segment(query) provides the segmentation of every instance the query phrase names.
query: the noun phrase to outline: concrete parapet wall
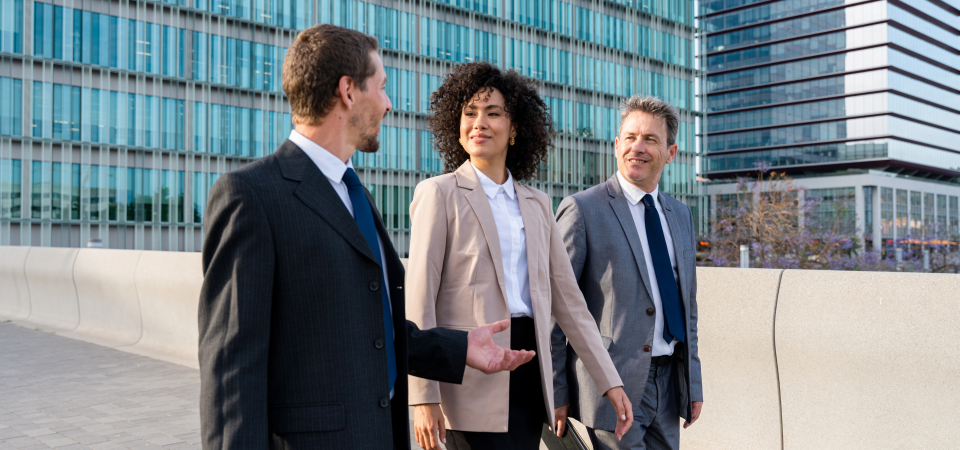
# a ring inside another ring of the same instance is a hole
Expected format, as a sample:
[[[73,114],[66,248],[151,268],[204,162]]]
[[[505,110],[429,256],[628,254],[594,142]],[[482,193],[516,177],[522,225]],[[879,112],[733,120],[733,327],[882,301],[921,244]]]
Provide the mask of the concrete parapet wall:
[[[947,274],[923,274],[787,270],[783,274],[776,316],[776,344],[781,393],[785,450],[883,449],[956,449],[960,440],[960,422],[947,410],[960,402],[960,358],[960,276]]]
[[[955,355],[960,354],[960,275],[743,269],[698,268],[699,346],[702,364],[705,404],[698,423],[681,432],[682,449],[804,450],[847,449],[954,448],[960,439],[960,423],[932,413],[960,402],[956,379],[960,369]],[[197,367],[197,307],[202,282],[200,253],[190,253],[78,249],[0,247],[0,318],[188,366]]]
[[[698,342],[701,361],[705,402],[703,414],[693,426],[681,432],[681,448],[691,450],[779,449],[781,444],[779,396],[773,333],[778,291],[782,270],[758,269],[698,268]]]
[[[199,253],[163,252],[122,250],[22,247],[0,247],[0,319],[86,341],[197,368],[198,323],[197,309],[202,278]]]
[[[57,331],[72,331],[79,325],[80,313],[73,271],[79,249],[71,248],[54,248],[32,247],[26,257],[25,272],[31,299],[31,312],[26,321],[41,328]]]
[[[109,346],[132,345],[139,341],[141,336],[141,314],[137,289],[134,278],[139,259],[144,252],[135,250],[82,249],[78,253],[73,273],[73,277],[80,308],[80,324],[73,332],[80,338]]]
[[[5,317],[16,320],[26,319],[31,313],[30,295],[25,270],[26,260],[31,247],[0,247],[0,317]]]
[[[200,253],[166,252],[144,252],[137,266],[135,279],[142,313],[142,337],[133,347],[124,350],[193,367],[198,369],[198,302],[203,279]]]

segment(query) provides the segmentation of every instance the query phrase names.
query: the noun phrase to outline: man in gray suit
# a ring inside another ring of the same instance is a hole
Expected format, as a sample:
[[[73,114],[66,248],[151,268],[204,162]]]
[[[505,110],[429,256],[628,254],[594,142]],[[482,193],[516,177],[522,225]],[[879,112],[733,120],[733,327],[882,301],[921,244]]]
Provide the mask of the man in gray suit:
[[[698,420],[703,400],[699,357],[697,351],[697,322],[695,237],[692,213],[683,203],[657,190],[663,168],[677,156],[678,109],[656,98],[634,96],[621,104],[621,126],[615,144],[618,172],[604,183],[564,199],[556,215],[580,287],[634,407],[635,424],[618,443],[612,431],[616,424],[615,412],[601,397],[558,325],[553,328],[552,342],[555,394],[556,411],[556,432],[563,435],[566,416],[577,417],[586,425],[595,449],[679,449],[679,417],[686,419],[685,428]]]
[[[282,77],[296,128],[277,152],[221,177],[211,191],[205,219],[206,237],[203,250],[204,279],[199,305],[200,421],[204,449],[409,449],[407,374],[452,383],[462,382],[465,364],[487,373],[513,368],[531,359],[534,352],[506,350],[494,344],[491,335],[508,327],[509,320],[479,327],[469,332],[442,329],[420,330],[405,318],[403,269],[369,192],[363,187],[349,160],[355,151],[376,152],[380,122],[392,106],[384,90],[386,78],[376,38],[345,28],[322,24],[300,32],[285,56]]]

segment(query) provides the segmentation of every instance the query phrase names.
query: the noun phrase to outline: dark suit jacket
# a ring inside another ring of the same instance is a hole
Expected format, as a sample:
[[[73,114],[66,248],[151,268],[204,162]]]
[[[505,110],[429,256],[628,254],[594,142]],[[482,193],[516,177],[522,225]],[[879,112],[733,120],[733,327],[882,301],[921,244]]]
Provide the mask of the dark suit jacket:
[[[206,236],[203,251],[204,280],[199,309],[201,387],[200,414],[204,449],[248,448],[382,449],[409,448],[406,374],[459,384],[465,371],[466,332],[441,329],[421,331],[405,319],[403,268],[385,230],[378,211],[373,214],[384,247],[389,280],[381,287],[382,271],[358,226],[325,176],[299,147],[287,140],[276,153],[221,177],[212,189],[205,218]],[[381,291],[390,288],[398,372],[394,398],[390,402]]]

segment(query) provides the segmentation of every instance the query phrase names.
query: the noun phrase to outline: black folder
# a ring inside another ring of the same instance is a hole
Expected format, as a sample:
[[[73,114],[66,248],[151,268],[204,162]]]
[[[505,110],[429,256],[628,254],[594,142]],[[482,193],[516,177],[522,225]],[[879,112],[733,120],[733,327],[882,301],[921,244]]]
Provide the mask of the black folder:
[[[593,447],[588,447],[586,443],[590,439],[586,436],[580,435],[572,425],[568,417],[564,437],[557,437],[556,433],[548,428],[544,423],[541,439],[549,450],[587,450]]]

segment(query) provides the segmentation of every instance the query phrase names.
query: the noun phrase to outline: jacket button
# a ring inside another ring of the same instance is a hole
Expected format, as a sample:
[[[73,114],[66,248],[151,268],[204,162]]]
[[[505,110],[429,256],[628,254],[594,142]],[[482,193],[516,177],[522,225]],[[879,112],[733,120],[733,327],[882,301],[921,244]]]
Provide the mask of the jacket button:
[[[369,289],[372,291],[377,291],[380,287],[380,283],[377,281],[371,281],[369,285]]]
[[[646,311],[646,313],[648,316],[652,316],[654,313],[655,312],[654,309],[650,308],[649,307]]]
[[[643,352],[649,352],[651,351],[651,347],[648,345],[644,345],[642,348]]]
[[[377,349],[381,349],[384,347],[385,343],[383,339],[377,339],[374,344]]]
[[[389,406],[389,399],[386,397],[384,397],[380,399],[379,404],[382,408],[385,408]]]

